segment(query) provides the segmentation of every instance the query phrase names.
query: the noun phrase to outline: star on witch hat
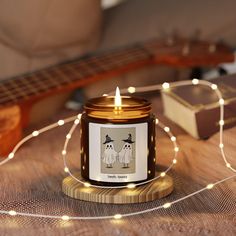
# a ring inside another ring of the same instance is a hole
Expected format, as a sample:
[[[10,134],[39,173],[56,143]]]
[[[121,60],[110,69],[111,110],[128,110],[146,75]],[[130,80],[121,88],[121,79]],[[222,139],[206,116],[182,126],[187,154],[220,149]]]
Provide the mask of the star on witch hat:
[[[130,133],[128,136],[128,139],[121,140],[128,143],[134,143],[134,141],[132,141],[132,135]]]
[[[111,139],[107,133],[106,138],[106,139],[104,143],[102,144],[105,144],[115,141]]]

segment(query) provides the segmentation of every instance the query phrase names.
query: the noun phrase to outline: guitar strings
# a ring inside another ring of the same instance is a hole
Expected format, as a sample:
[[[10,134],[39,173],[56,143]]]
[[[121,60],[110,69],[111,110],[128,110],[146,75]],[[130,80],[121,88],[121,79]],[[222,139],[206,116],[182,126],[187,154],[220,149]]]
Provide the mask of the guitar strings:
[[[154,211],[160,209],[166,209],[177,203],[194,196],[204,191],[209,190],[216,186],[220,184],[236,177],[236,173],[220,180],[213,183],[210,183],[204,187],[185,196],[177,199],[171,202],[166,202],[165,204],[139,211],[132,212],[123,214],[119,214],[98,216],[77,216],[61,215],[63,216],[55,215],[38,214],[22,212],[17,212],[14,210],[7,211],[5,210],[0,210],[0,214],[7,214],[11,216],[21,216],[46,218],[55,219],[60,219],[65,221],[72,220],[87,220],[110,219],[114,219],[118,220],[124,217],[128,217]],[[151,88],[168,89],[173,86],[173,87],[189,85],[194,85],[201,84],[212,88],[216,93],[219,99],[220,111],[220,122],[219,120],[220,129],[219,133],[220,137],[219,147],[221,151],[221,155],[225,163],[227,168],[228,168],[235,173],[236,171],[227,160],[224,150],[223,140],[223,136],[224,114],[224,101],[222,95],[220,91],[217,87],[218,86],[207,81],[199,81],[198,79],[194,79],[191,81],[183,81],[170,83],[164,83],[161,85],[155,85]],[[81,114],[77,115],[79,116],[70,117],[64,120],[59,120],[58,122],[45,127],[39,130],[34,131],[19,142],[5,160],[1,161],[0,165],[4,164],[13,158],[14,158],[16,151],[26,142],[32,138],[37,136],[42,133],[52,129],[70,122],[74,121],[74,125],[72,127],[80,122]],[[171,135],[169,127],[164,126],[164,130]],[[136,90],[141,91],[147,91],[145,87],[140,87]],[[67,143],[71,137],[67,133],[66,138]],[[172,141],[177,139],[176,138],[172,138],[171,142]],[[71,129],[72,133],[76,128]],[[129,92],[129,89],[125,90]],[[176,136],[171,136],[172,137]]]
[[[142,44],[145,46],[139,45],[135,46],[132,48],[127,48],[122,51],[118,51],[108,52],[101,55],[93,56],[89,58],[82,62],[78,61],[74,63],[65,64],[60,66],[61,67],[60,71],[59,76],[52,76],[58,69],[55,67],[48,70],[44,70],[40,72],[37,72],[25,77],[20,77],[13,80],[9,80],[3,81],[0,85],[1,92],[0,95],[0,103],[12,102],[16,102],[20,100],[29,98],[33,95],[37,95],[45,91],[49,90],[53,88],[59,87],[63,84],[68,83],[75,79],[66,79],[68,76],[63,71],[71,71],[72,67],[72,74],[77,75],[74,77],[76,80],[91,76],[98,73],[103,73],[118,67],[119,66],[123,66],[134,63],[138,62],[141,60],[149,60],[153,58],[155,54],[152,52],[155,51],[159,54],[164,52],[167,54],[171,52],[173,54],[175,53],[186,56],[186,48],[189,48],[190,44],[187,40],[178,41],[170,40],[161,42],[149,42]],[[85,74],[80,72],[85,70],[78,71],[81,69],[80,64],[88,65],[92,62],[93,66],[88,67]],[[212,44],[207,43],[203,44],[199,46],[208,48],[208,52],[211,53]],[[110,64],[110,68],[104,70],[104,64],[106,68]],[[100,69],[100,71],[94,70],[96,66]],[[99,65],[104,60],[103,66]],[[54,78],[58,78],[58,80],[52,79]],[[96,63],[94,68],[94,62]],[[61,74],[65,74],[63,77]],[[82,74],[82,77],[78,76]],[[41,79],[37,79],[38,76]]]
[[[28,76],[5,81],[0,84],[0,89],[2,89],[0,96],[0,103],[8,101],[17,101],[18,99],[22,99],[22,97],[27,98],[32,94],[37,95],[42,90],[41,86],[44,85],[43,90],[47,85],[47,89],[58,87],[64,82],[70,82],[74,80],[65,80],[66,74],[63,76],[54,76],[57,77],[61,80],[54,80],[50,73],[53,73],[57,70],[54,68],[50,68],[52,69],[40,71]],[[106,66],[110,63],[111,67],[106,70],[109,70],[113,69],[118,66],[122,66],[122,63],[134,63],[142,59],[149,59],[146,57],[140,58],[140,55],[143,56],[136,48],[134,52],[130,51],[120,54],[116,62],[117,58],[112,58],[112,54],[105,60]],[[77,64],[66,64],[61,67],[60,71],[66,70],[67,72],[72,66],[74,75],[77,71],[76,75],[82,75],[80,79],[90,76],[93,76],[99,72],[90,66],[86,68],[81,62],[77,62]],[[75,70],[77,69],[81,69],[81,71],[85,71],[85,74]],[[90,60],[86,61],[85,62],[87,66],[89,64]],[[30,86],[31,84],[35,85],[36,82],[36,86]],[[78,76],[76,76],[75,79],[78,80]],[[36,76],[40,78],[35,80]],[[100,73],[103,71],[101,69]],[[44,83],[47,82],[48,84]]]

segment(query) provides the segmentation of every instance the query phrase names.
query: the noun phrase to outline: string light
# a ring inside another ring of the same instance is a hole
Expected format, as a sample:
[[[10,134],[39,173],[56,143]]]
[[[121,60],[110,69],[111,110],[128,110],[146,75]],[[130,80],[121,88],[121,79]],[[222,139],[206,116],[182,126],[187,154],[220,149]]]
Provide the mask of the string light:
[[[226,167],[229,168],[231,167],[230,163],[226,163]]]
[[[170,128],[168,127],[164,127],[164,131],[166,132],[170,132]]]
[[[212,84],[211,86],[212,90],[216,90],[218,88],[216,84]]]
[[[14,153],[12,151],[8,156],[9,160],[10,159],[14,158]]]
[[[13,210],[8,211],[0,210],[0,214],[8,214],[12,216],[19,215],[19,216],[38,217],[67,220],[74,219],[82,220],[93,219],[120,219],[123,217],[134,216],[132,215],[142,214],[163,208],[168,208],[174,204],[182,201],[206,190],[210,190],[215,186],[228,180],[235,178],[236,174],[232,175],[213,183],[209,183],[206,187],[196,191],[176,200],[164,204],[164,205],[155,207],[140,211],[127,213],[122,215],[120,214],[100,216],[89,216],[85,217],[75,216],[69,216],[65,215],[61,216],[36,214],[24,212],[17,212]],[[39,136],[39,134],[58,127],[73,121],[74,123],[69,133],[67,134],[66,139],[62,153],[63,157],[64,165],[64,171],[71,174],[69,169],[66,165],[66,149],[72,134],[79,123],[81,118],[81,114],[77,114],[79,115],[75,117],[70,117],[64,120],[60,120],[56,123],[47,126],[39,130],[32,133],[24,138],[19,142],[8,156],[8,157],[0,162],[0,165],[2,165],[14,158],[16,152],[22,145],[33,137]],[[173,87],[188,85],[193,84],[193,85],[200,84],[211,87],[216,93],[219,99],[220,109],[220,119],[219,123],[223,124],[224,108],[224,100],[218,88],[211,83],[207,81],[200,81],[196,79],[191,80],[193,81],[181,81],[172,83]],[[222,141],[223,139],[223,125],[221,125],[219,134],[221,142],[220,142],[219,146],[221,150],[222,157],[225,162],[226,167],[230,169],[232,172],[236,173],[236,171],[227,160],[226,156],[223,149],[224,145]],[[173,143],[175,152],[174,156],[176,157],[180,147],[177,146],[176,139],[169,130],[167,131],[163,128],[167,128],[156,118],[156,124],[165,130]],[[144,91],[149,91],[161,89],[166,89],[170,88],[170,83],[165,83],[161,85],[148,86],[148,88],[144,87],[135,90],[141,92]],[[152,179],[141,184],[153,181],[161,176],[162,177],[171,169],[172,165],[170,165],[165,172],[163,172],[158,176]],[[104,186],[100,186],[92,185],[86,182],[85,183],[80,180],[79,181],[83,183],[88,187],[100,187],[105,188]],[[131,184],[126,186],[118,186],[113,188],[121,188],[130,186],[134,187],[140,184],[137,184],[134,186]],[[176,164],[178,159],[174,158],[171,164]]]
[[[62,150],[62,155],[66,155],[67,151],[66,153],[66,150]]]
[[[78,119],[77,118],[74,122],[75,125],[79,124],[80,120]]]
[[[220,98],[222,99],[219,99],[219,103],[220,105],[224,105],[224,99]]]
[[[192,80],[192,84],[195,85],[199,84],[199,80],[195,78]]]
[[[208,189],[212,189],[214,186],[214,184],[209,184],[205,187]]]
[[[114,219],[117,219],[115,220],[120,219],[122,218],[122,215],[120,214],[116,214],[115,216],[114,214]]]
[[[175,142],[176,141],[176,137],[174,136],[172,136],[171,139],[172,142]]]
[[[223,126],[224,124],[224,120],[220,120],[219,123],[219,125]]]
[[[39,135],[39,131],[33,131],[32,133],[32,137],[33,136],[35,137]]]
[[[169,203],[165,203],[163,206],[163,208],[169,208],[171,205],[171,203],[167,202]]]
[[[65,125],[63,124],[65,123],[64,120],[59,120],[58,123],[59,126]]]
[[[135,188],[137,186],[135,184],[131,183],[132,184],[128,184],[127,187],[128,188]]]
[[[131,94],[136,92],[136,91],[135,87],[128,87],[128,89],[127,89],[130,94],[131,92]]]
[[[86,182],[84,184],[85,187],[90,187],[92,185],[90,183]]]
[[[160,175],[161,177],[165,177],[166,175],[165,171],[164,173],[163,171]]]
[[[165,91],[166,90],[170,88],[170,84],[166,82],[165,81],[162,85],[162,87]]]
[[[224,148],[224,144],[222,143],[220,143],[219,146],[221,149]]]
[[[12,216],[13,216],[17,215],[16,211],[12,210],[11,210],[7,213]]]
[[[179,152],[179,147],[175,147],[174,150],[175,152]]]
[[[71,218],[70,217],[66,215],[64,215],[60,218],[62,218],[62,220],[67,221]]]

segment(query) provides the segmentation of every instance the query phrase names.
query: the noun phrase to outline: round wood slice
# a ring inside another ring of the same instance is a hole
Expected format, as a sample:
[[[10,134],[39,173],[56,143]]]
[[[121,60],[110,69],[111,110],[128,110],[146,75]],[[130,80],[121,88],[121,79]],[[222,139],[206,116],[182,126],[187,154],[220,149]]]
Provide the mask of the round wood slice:
[[[77,199],[87,201],[103,203],[125,204],[134,203],[138,203],[151,201],[162,198],[170,194],[173,190],[173,181],[170,176],[166,175],[166,176],[158,179],[142,186],[138,186],[132,189],[124,188],[126,189],[106,189],[89,187],[89,188],[80,183],[75,180],[70,176],[65,178],[62,183],[62,191],[68,196]],[[80,178],[80,174],[76,174],[74,175]]]

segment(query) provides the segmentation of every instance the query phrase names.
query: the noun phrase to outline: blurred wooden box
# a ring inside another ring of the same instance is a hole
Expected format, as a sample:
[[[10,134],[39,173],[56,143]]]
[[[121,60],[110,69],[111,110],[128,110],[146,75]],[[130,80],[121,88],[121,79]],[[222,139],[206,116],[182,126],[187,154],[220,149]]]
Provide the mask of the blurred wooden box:
[[[196,138],[207,138],[219,130],[220,110],[219,105],[218,98],[215,92],[209,87],[202,85],[193,86],[191,85],[173,88],[166,91],[162,91],[162,97],[164,109],[164,114],[171,120],[177,124],[181,127],[187,132],[191,135]],[[225,101],[224,118],[225,123],[224,128],[230,128],[236,124],[236,75],[230,75],[224,76],[209,81],[216,84],[222,93],[223,97]]]

